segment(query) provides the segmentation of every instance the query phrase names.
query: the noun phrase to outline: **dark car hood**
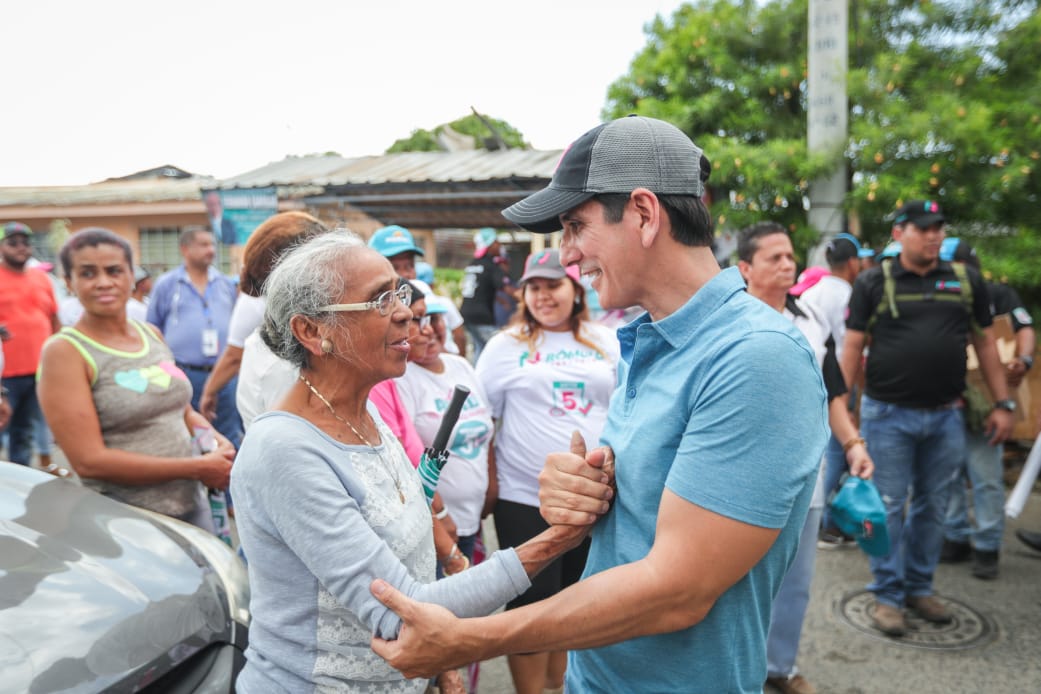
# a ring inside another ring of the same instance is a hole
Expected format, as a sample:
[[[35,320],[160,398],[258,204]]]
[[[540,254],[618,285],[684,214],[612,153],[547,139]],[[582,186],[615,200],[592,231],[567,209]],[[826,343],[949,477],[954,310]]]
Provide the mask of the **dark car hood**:
[[[167,669],[210,643],[227,641],[231,629],[222,584],[193,546],[146,515],[70,482],[21,466],[0,462],[0,674],[0,692],[133,690],[155,679]]]

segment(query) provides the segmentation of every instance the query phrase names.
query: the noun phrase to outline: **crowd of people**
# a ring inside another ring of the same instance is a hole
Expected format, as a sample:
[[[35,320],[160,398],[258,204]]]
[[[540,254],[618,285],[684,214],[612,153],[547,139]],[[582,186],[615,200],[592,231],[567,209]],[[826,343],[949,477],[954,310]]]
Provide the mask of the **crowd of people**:
[[[58,255],[70,299],[59,304],[46,273],[31,266],[33,232],[13,221],[0,231],[0,327],[3,386],[0,415],[9,460],[26,466],[52,436],[82,483],[118,500],[218,531],[207,495],[226,490],[250,576],[252,625],[239,691],[421,692],[434,683],[444,692],[476,691],[481,660],[505,654],[516,692],[705,691],[816,691],[795,664],[817,551],[851,544],[829,517],[826,499],[845,474],[872,480],[885,503],[889,553],[870,557],[870,617],[879,632],[898,639],[907,632],[906,612],[942,625],[953,617],[932,586],[937,563],[971,561],[973,577],[998,578],[1004,503],[1002,444],[1013,431],[1016,389],[1032,366],[1036,344],[1030,315],[1012,288],[984,280],[974,250],[962,239],[946,239],[946,215],[936,201],[912,200],[894,212],[891,235],[899,245],[878,258],[849,233],[826,239],[826,266],[800,275],[788,230],[768,219],[740,231],[735,267],[722,269],[713,253],[713,223],[703,199],[711,165],[702,150],[677,128],[658,120],[631,116],[600,125],[572,143],[548,186],[503,211],[504,218],[536,234],[562,231],[559,248],[534,251],[513,275],[494,228],[475,231],[473,261],[463,272],[460,302],[440,293],[425,252],[407,228],[387,225],[366,239],[301,212],[276,213],[248,237],[237,282],[213,268],[218,229],[188,227],[178,239],[183,264],[155,279],[135,264],[129,242],[106,228],[73,232]],[[420,479],[457,385],[467,391],[431,496]],[[1015,357],[1001,363],[992,325],[1007,316],[1015,336]],[[481,527],[492,516],[499,551],[487,553]],[[601,307],[633,317],[623,325],[590,312]],[[1041,533],[1020,532],[1023,543],[1041,551]],[[982,379],[966,379],[968,346]],[[66,473],[41,456],[41,468]]]

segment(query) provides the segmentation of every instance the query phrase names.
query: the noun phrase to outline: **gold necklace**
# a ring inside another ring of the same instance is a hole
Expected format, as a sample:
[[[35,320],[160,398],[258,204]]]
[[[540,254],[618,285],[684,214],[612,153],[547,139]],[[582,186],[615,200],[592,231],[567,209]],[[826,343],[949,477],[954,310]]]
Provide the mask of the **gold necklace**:
[[[401,503],[405,504],[405,497],[402,491],[398,476],[393,468],[393,465],[388,463],[379,452],[374,445],[367,440],[354,426],[351,422],[337,414],[330,402],[317,390],[305,376],[301,373],[299,378],[310,390],[328,409],[334,418],[347,425],[354,434],[374,452],[389,472],[399,496]]]

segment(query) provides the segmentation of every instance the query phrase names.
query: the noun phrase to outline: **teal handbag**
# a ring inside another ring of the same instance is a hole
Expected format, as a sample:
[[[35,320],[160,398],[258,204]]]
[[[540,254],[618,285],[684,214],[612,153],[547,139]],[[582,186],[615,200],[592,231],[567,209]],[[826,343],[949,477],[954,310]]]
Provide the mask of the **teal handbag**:
[[[884,556],[890,553],[890,544],[886,520],[886,508],[876,486],[869,480],[851,476],[847,473],[843,477],[838,488],[830,494],[828,499],[833,523],[845,534],[854,537],[865,552],[873,556]]]

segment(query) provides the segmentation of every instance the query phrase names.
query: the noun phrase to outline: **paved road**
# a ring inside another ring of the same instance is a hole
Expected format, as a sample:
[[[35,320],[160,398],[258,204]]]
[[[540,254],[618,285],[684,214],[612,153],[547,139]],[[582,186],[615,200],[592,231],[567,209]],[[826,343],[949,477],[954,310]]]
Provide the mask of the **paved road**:
[[[870,576],[865,555],[856,549],[819,551],[812,598],[805,625],[799,660],[801,671],[825,694],[959,694],[1041,693],[1041,554],[1023,547],[1013,535],[1016,527],[1041,530],[1041,493],[1034,493],[1021,517],[1007,522],[1000,577],[994,581],[981,581],[970,576],[970,564],[940,565],[935,584],[938,596],[956,601],[960,623],[949,629],[932,632],[924,624],[918,635],[932,640],[935,645],[958,645],[958,649],[920,648],[857,627],[858,608],[864,599],[863,588]],[[483,694],[512,694],[513,689],[504,657],[482,663],[479,692]],[[486,523],[485,537],[494,549],[495,531]],[[64,465],[64,460],[57,451],[54,459]]]
[[[978,645],[954,650],[928,650],[861,630],[847,620],[842,609],[847,598],[854,617],[863,588],[870,578],[866,555],[855,549],[820,551],[798,662],[803,673],[824,694],[999,694],[1041,693],[1041,553],[1030,551],[1013,536],[1017,527],[1041,531],[1041,494],[1035,493],[1020,518],[1008,521],[998,580],[985,582],[970,576],[970,564],[940,565],[935,584],[938,595],[957,601],[969,609],[958,609],[959,623],[948,629],[931,631],[923,624],[919,634],[953,646],[989,630]],[[503,658],[482,664],[480,694],[511,694],[514,690]],[[974,621],[973,610],[983,618],[978,627]],[[494,541],[494,531],[485,535]]]

